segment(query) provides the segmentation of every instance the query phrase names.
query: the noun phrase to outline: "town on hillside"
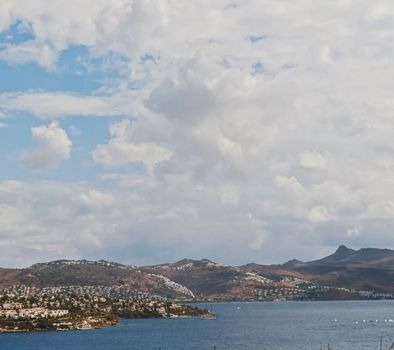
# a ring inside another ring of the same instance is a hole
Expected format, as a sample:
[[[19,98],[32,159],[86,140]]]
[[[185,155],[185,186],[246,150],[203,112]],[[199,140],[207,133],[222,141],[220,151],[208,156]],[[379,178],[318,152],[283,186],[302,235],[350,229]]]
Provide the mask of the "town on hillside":
[[[131,290],[127,286],[120,288],[114,288],[102,286],[73,286],[38,288],[18,285],[0,291],[0,332],[17,332],[43,330],[75,330],[99,328],[116,325],[119,318],[150,318],[173,317],[190,317],[210,313],[206,310],[174,303],[168,299]]]

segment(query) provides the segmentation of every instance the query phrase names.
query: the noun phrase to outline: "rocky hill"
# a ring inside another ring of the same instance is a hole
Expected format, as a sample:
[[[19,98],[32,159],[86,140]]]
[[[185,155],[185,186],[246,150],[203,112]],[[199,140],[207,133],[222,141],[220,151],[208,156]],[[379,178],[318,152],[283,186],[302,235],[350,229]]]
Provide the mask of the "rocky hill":
[[[198,260],[184,259],[175,263],[136,267],[107,261],[63,260],[37,264],[25,269],[0,269],[0,289],[18,284],[41,287],[70,286],[126,286],[142,292],[183,299],[260,300],[289,299],[328,299],[359,298],[369,294],[364,292],[394,293],[394,250],[367,248],[356,250],[341,246],[331,255],[318,260],[307,262],[292,260],[280,265],[264,265],[253,263],[241,266],[236,266],[220,264],[207,259]],[[352,289],[361,290],[364,294],[355,294]]]
[[[185,286],[194,292],[198,298],[212,297],[210,298],[226,299],[237,298],[241,299],[254,297],[253,291],[258,287],[264,285],[272,285],[273,281],[263,276],[242,269],[242,267],[227,265],[216,263],[207,259],[197,260],[185,259],[173,264],[166,264],[144,267],[140,269],[147,273],[153,273],[163,275],[176,282]]]
[[[305,263],[296,263],[290,268],[310,280],[320,284],[369,290],[376,290],[382,292],[394,292],[394,251],[387,249],[364,248],[359,250],[350,249],[344,246],[340,246],[334,254],[319,260]]]
[[[178,297],[193,298],[194,296],[192,292],[186,288],[174,282],[163,276],[155,275],[143,272],[137,267],[119,264],[102,260],[98,261],[76,260],[60,260],[46,263],[41,263],[33,265],[29,268],[23,269],[0,269],[0,288],[5,288],[13,285],[20,284],[28,286],[45,287],[68,286],[121,286],[126,285],[136,290],[153,294],[164,295],[170,297]]]

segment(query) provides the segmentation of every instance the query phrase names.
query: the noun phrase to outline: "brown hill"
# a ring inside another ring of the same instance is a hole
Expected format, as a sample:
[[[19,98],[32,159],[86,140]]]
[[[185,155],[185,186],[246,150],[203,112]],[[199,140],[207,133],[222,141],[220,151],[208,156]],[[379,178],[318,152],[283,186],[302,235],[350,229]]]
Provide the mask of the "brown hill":
[[[0,287],[3,288],[19,284],[30,286],[43,287],[70,286],[117,286],[126,285],[138,291],[147,292],[172,297],[176,296],[191,297],[194,295],[189,290],[168,280],[162,276],[149,274],[142,271],[136,267],[106,261],[102,260],[98,261],[76,260],[60,260],[47,263],[41,263],[33,265],[29,268],[23,269],[0,269]]]
[[[206,297],[224,299],[229,299],[233,298],[240,299],[254,299],[253,291],[257,287],[266,284],[272,284],[272,281],[260,275],[248,271],[244,271],[241,267],[219,264],[207,259],[196,260],[185,259],[173,264],[166,264],[144,267],[140,270],[150,273],[157,273],[185,286],[193,291],[197,297]]]
[[[334,254],[322,259],[305,263],[296,263],[290,268],[294,271],[299,273],[309,280],[327,285],[368,290],[375,290],[383,292],[394,292],[394,251],[387,249],[365,248],[358,250],[350,249],[344,246],[340,246]]]
[[[0,288],[20,284],[43,287],[52,286],[85,285],[92,285],[115,286],[126,285],[137,290],[173,297],[194,298],[209,298],[250,300],[255,298],[257,290],[285,288],[289,287],[296,288],[299,284],[311,282],[318,285],[325,286],[342,287],[394,293],[394,250],[368,248],[354,250],[341,245],[332,255],[315,261],[305,262],[294,260],[278,265],[263,265],[252,263],[241,266],[235,266],[220,264],[207,259],[197,260],[184,259],[175,263],[139,267],[124,265],[107,261],[65,260],[37,264],[25,269],[0,269]]]

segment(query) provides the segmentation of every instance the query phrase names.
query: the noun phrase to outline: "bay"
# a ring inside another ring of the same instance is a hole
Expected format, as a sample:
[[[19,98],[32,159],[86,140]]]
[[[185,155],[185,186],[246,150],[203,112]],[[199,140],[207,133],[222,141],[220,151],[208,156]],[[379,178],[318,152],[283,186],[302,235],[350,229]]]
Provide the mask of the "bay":
[[[379,349],[379,342],[381,335],[383,340],[383,349],[388,349],[394,340],[394,301],[343,301],[339,302],[294,302],[250,303],[220,303],[212,305],[213,311],[218,314],[217,320],[202,320],[198,318],[166,319],[122,320],[118,326],[114,327],[89,331],[43,332],[0,334],[0,350],[129,350],[194,350],[213,349],[216,344],[216,350],[273,350],[277,349],[288,350],[300,349],[307,350],[327,349],[327,343],[332,349],[347,350]]]

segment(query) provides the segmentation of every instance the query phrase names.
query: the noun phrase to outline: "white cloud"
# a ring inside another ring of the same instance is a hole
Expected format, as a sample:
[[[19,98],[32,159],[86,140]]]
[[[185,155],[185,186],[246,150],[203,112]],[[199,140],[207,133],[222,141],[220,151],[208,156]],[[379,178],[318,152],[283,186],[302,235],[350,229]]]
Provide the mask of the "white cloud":
[[[35,62],[50,70],[54,69],[56,64],[57,56],[57,52],[50,46],[46,44],[40,44],[33,41],[28,41],[22,43],[18,45],[6,45],[0,52],[0,59],[11,64],[22,64],[26,63]]]
[[[298,161],[300,166],[306,169],[311,170],[324,170],[327,168],[328,164],[328,160],[326,156],[316,151],[305,151],[299,154],[298,155]]]
[[[235,185],[230,183],[224,183],[218,189],[220,201],[224,204],[230,204],[237,205],[239,202],[240,198],[240,194],[238,191],[238,186]]]
[[[121,140],[112,140],[107,145],[99,145],[93,153],[93,159],[98,163],[108,166],[115,166],[138,162],[143,163],[150,169],[159,162],[169,158],[169,153],[163,148],[153,143],[139,144],[128,143]]]
[[[360,232],[358,228],[356,227],[349,227],[347,228],[346,229],[346,236],[349,237],[355,237],[360,235]]]
[[[324,206],[315,206],[310,209],[310,210],[307,215],[308,220],[312,222],[316,222],[316,223],[329,221],[334,219],[335,217],[334,216],[328,208]]]
[[[80,195],[80,199],[82,203],[88,206],[99,206],[103,205],[105,206],[112,205],[114,200],[112,195],[111,194],[96,190],[88,190],[87,192]]]
[[[65,130],[60,127],[57,122],[52,122],[49,124],[32,128],[32,137],[38,144],[37,148],[24,152],[22,158],[24,162],[28,167],[36,169],[45,168],[50,168],[55,166],[62,161],[70,158],[72,142],[69,138]]]
[[[133,114],[138,115],[139,111],[133,109],[133,105],[129,100],[135,97],[135,93],[129,92],[124,93],[120,92],[118,94],[110,96],[84,96],[66,93],[38,92],[27,92],[23,93],[6,93],[0,94],[0,107],[4,110],[28,111],[40,118],[51,119],[58,119],[62,117],[91,116],[107,117]]]
[[[170,158],[170,152],[161,146],[151,142],[139,142],[133,139],[133,127],[130,121],[126,120],[110,125],[110,133],[112,137],[108,144],[100,145],[97,146],[92,155],[94,161],[106,166],[116,166],[139,162],[144,164],[148,171],[152,171],[155,165]]]
[[[275,184],[280,188],[285,188],[289,189],[294,192],[299,192],[303,190],[303,187],[295,177],[289,177],[281,175],[279,175],[275,177]]]
[[[256,217],[252,214],[248,213],[247,217],[249,218],[252,232],[252,236],[247,244],[250,249],[255,250],[259,250],[264,247],[264,245],[266,238],[270,233],[267,229],[266,227],[266,223],[262,220]]]
[[[17,189],[8,190],[14,195],[22,196],[33,210],[23,203],[9,203],[9,198],[1,197],[2,211],[11,218],[6,229],[0,232],[5,247],[14,235],[21,240],[15,252],[32,244],[56,255],[90,254],[90,243],[97,249],[95,254],[104,253],[106,245],[115,258],[122,248],[114,246],[117,239],[128,247],[147,246],[165,261],[185,254],[219,256],[226,261],[266,260],[276,262],[304,254],[308,257],[346,239],[355,244],[392,245],[394,181],[392,139],[394,103],[391,92],[394,88],[392,6],[386,0],[351,2],[321,2],[302,0],[284,3],[272,0],[252,0],[231,6],[231,1],[129,0],[66,0],[54,2],[7,0],[0,13],[0,28],[5,29],[17,20],[25,21],[33,36],[28,42],[1,46],[0,58],[12,64],[35,61],[48,69],[56,69],[61,52],[69,47],[81,45],[89,50],[86,59],[91,65],[98,58],[107,58],[103,72],[114,71],[98,90],[88,95],[46,91],[9,92],[0,95],[0,108],[10,116],[15,111],[29,112],[38,118],[56,119],[81,116],[122,117],[123,121],[110,121],[110,138],[84,150],[91,154],[108,189],[93,189],[86,185],[64,184],[64,199],[51,194],[59,185],[39,186],[42,192],[36,202],[33,185],[22,184],[30,198]],[[34,137],[40,146],[23,157],[32,166],[52,166],[70,157],[71,141],[57,124],[48,124]],[[25,231],[26,241],[17,236],[17,229],[24,225],[19,219],[24,216],[29,217],[40,236]],[[59,223],[58,240],[49,246],[53,221]],[[68,241],[67,232],[81,232],[82,243],[71,235]],[[48,204],[53,207],[49,216],[38,209]],[[45,136],[51,128],[59,131],[55,138]],[[121,66],[110,59],[112,54],[123,59]],[[147,172],[141,175],[141,168],[129,165],[143,164]],[[348,228],[356,227],[362,235]],[[285,238],[289,247],[281,245]]]

